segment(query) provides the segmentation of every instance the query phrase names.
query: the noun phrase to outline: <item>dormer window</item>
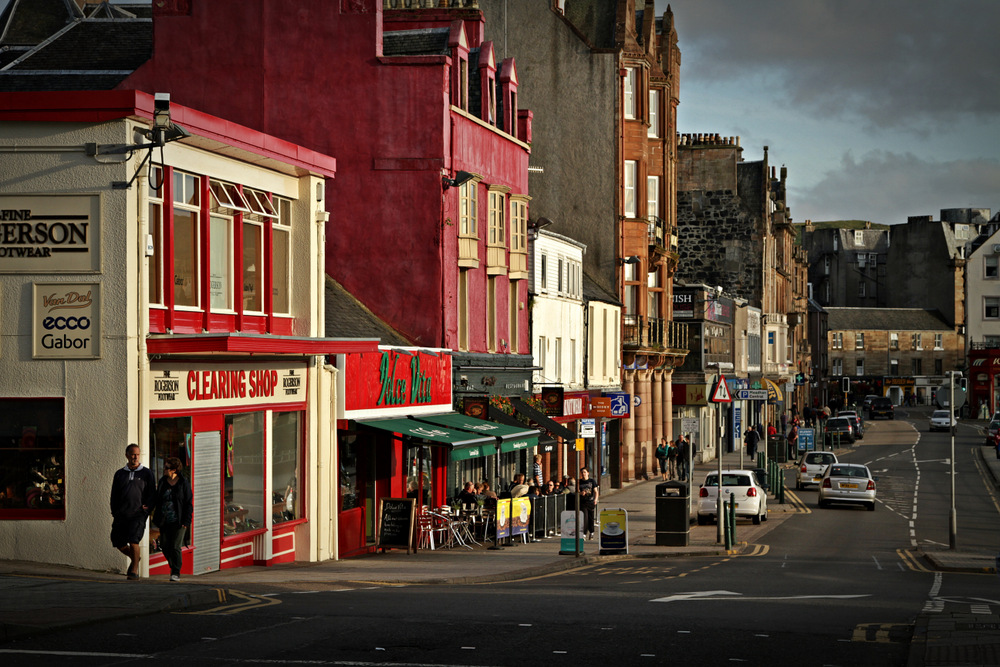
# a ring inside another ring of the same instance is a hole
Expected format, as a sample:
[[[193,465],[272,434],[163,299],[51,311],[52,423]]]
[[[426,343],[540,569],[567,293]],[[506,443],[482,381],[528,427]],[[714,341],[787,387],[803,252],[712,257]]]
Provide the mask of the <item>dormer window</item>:
[[[449,31],[449,47],[451,51],[453,65],[451,73],[451,104],[460,108],[465,111],[469,111],[469,47],[465,29],[462,21],[453,21]]]
[[[497,125],[496,74],[496,61],[492,42],[484,42],[480,47],[478,65],[480,81],[481,98],[480,103],[480,118],[492,125]]]
[[[501,97],[503,116],[502,128],[513,137],[517,137],[517,98],[518,78],[513,58],[507,58],[502,62],[500,75]]]

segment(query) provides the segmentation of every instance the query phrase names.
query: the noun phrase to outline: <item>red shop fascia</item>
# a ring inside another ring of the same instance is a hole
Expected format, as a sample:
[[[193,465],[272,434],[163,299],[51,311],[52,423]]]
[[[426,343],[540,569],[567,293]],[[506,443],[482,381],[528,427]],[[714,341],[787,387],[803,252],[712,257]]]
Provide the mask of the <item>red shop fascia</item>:
[[[452,412],[452,358],[449,350],[380,346],[377,352],[351,353],[337,356],[338,382],[343,409],[338,415],[339,490],[338,495],[338,554],[343,557],[365,553],[373,548],[379,499],[415,497],[412,487],[415,483],[424,493],[424,505],[437,506],[445,503],[449,453],[448,449],[410,440],[399,433],[370,427],[371,421]],[[423,453],[422,463],[417,457]]]
[[[969,373],[971,384],[968,402],[974,416],[978,414],[979,408],[984,403],[989,406],[988,412],[991,416],[1000,406],[996,398],[993,388],[997,386],[996,376],[1000,376],[1000,349],[981,349],[971,348],[969,352]]]

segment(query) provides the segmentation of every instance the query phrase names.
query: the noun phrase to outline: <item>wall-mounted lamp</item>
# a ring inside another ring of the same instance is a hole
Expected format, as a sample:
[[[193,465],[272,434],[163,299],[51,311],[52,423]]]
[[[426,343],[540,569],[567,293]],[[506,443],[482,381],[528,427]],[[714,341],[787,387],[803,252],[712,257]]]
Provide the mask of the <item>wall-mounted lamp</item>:
[[[619,258],[619,262],[622,264],[637,264],[641,263],[641,257],[633,255],[625,258]]]
[[[442,182],[445,188],[460,186],[476,177],[474,174],[466,171],[457,171],[454,178],[449,178],[446,176],[442,176]]]

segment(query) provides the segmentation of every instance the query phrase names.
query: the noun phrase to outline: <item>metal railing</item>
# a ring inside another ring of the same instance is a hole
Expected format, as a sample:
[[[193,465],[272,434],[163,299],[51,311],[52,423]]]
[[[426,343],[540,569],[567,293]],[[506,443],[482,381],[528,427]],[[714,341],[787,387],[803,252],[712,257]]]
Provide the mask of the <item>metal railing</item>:
[[[661,318],[651,318],[635,315],[624,315],[624,321],[623,344],[626,346],[648,348],[673,349],[688,349],[688,323],[681,323]]]

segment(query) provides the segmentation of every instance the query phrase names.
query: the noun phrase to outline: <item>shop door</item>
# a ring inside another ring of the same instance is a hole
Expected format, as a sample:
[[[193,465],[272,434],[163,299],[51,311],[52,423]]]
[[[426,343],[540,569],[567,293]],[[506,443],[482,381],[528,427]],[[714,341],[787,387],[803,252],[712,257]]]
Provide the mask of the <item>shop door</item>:
[[[193,563],[193,574],[200,574],[218,570],[220,566],[221,534],[221,464],[222,460],[221,445],[222,440],[220,431],[198,433],[194,434],[193,459],[193,498],[194,506],[192,543],[195,545]]]

